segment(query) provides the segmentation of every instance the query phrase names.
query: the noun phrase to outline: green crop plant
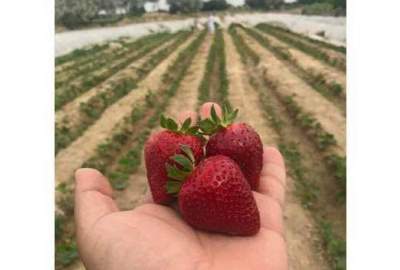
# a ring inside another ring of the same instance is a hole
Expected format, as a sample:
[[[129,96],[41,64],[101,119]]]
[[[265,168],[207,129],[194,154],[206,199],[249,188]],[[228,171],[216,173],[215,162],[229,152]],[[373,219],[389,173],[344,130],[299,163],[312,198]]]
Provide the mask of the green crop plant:
[[[346,177],[347,174],[346,169],[346,157],[341,157],[337,155],[333,154],[326,157],[326,161],[329,166],[334,173],[334,175],[337,181],[340,191],[337,195],[338,195],[338,199],[342,202],[344,202],[346,197],[346,186],[347,182]]]
[[[162,45],[165,40],[165,36],[163,35],[156,40],[157,41],[152,42],[138,51],[138,52],[126,57],[121,61],[114,65],[109,67],[103,72],[99,74],[92,74],[84,78],[84,79],[79,85],[71,84],[70,83],[68,87],[60,89],[56,89],[55,102],[55,106],[56,110],[61,109],[64,105],[72,100],[78,96],[86,92],[90,89],[104,81],[113,75],[133,62],[143,57],[159,46]],[[186,31],[175,34],[181,36],[188,37],[190,33]],[[177,46],[178,44],[174,42],[173,44]],[[181,39],[177,39],[181,42]],[[159,57],[158,53],[156,57]]]
[[[346,241],[338,237],[333,231],[332,224],[327,221],[320,221],[320,229],[324,244],[329,256],[330,256],[333,269],[338,270],[346,270]]]
[[[218,102],[221,104],[229,104],[229,102],[227,98],[228,97],[229,81],[227,76],[226,65],[225,43],[223,36],[222,29],[218,28],[217,28],[215,33],[216,39],[216,50],[218,62],[218,67],[219,81],[218,98]]]
[[[304,42],[300,40],[281,33],[275,30],[266,24],[262,24],[257,26],[258,29],[269,34],[286,43],[292,46],[313,57],[341,70],[345,71],[346,69],[345,63],[342,62],[335,58],[331,58],[327,53],[319,49],[314,46],[310,46]]]
[[[323,150],[327,149],[330,145],[336,145],[336,140],[333,135],[325,131],[317,120],[313,116],[308,113],[304,112],[294,99],[293,96],[286,96],[281,100],[286,106],[287,110],[294,120],[297,123],[304,129],[307,131],[307,135],[311,137],[316,145],[319,149]]]
[[[342,91],[342,87],[334,82],[328,83],[325,77],[322,73],[316,73],[312,70],[303,68],[292,56],[289,51],[285,48],[277,46],[273,46],[267,38],[256,31],[252,29],[242,27],[248,34],[258,41],[260,45],[269,50],[277,56],[281,60],[286,62],[295,74],[303,80],[315,90],[324,96],[334,104],[334,105],[339,106],[340,109],[344,110],[344,106],[343,101],[339,96]]]
[[[264,27],[268,27],[276,31],[279,31],[284,34],[290,35],[293,37],[299,38],[299,39],[307,41],[316,45],[318,45],[326,48],[329,49],[346,54],[346,47],[342,46],[337,46],[330,43],[308,37],[308,36],[295,32],[292,31],[286,28],[284,28],[277,26],[269,24],[264,23],[256,26],[260,28]]]
[[[109,47],[108,43],[100,45],[95,45],[89,48],[80,49],[76,49],[70,53],[62,56],[57,57],[55,60],[55,65],[57,66],[65,63],[71,61],[73,61],[79,58],[90,55],[103,50]]]
[[[301,153],[298,150],[296,145],[292,143],[287,144],[280,144],[279,149],[284,157],[288,165],[289,172],[295,180],[296,191],[301,199],[303,207],[312,209],[319,195],[319,188],[311,181],[306,177],[306,171],[302,163]]]
[[[233,42],[240,56],[243,63],[245,64],[248,59],[250,59],[255,65],[259,65],[260,59],[259,55],[246,44],[241,36],[238,34],[236,28],[239,26],[236,24],[231,24],[228,31],[231,36],[233,40]]]
[[[79,256],[77,248],[76,242],[72,240],[69,240],[69,241],[61,243],[56,244],[56,251],[55,255],[56,269],[60,267],[65,267],[69,265],[76,260]]]
[[[215,63],[216,65],[217,49],[217,37],[218,36],[214,35],[213,42],[209,51],[207,59],[205,71],[201,82],[199,88],[198,106],[209,100],[210,94],[210,84],[211,78],[213,74]]]
[[[67,127],[61,124],[56,126],[56,153],[67,146],[78,137],[92,124],[97,120],[108,106],[114,103],[131,91],[131,90],[135,88],[135,84],[145,77],[151,70],[172,53],[175,48],[189,37],[191,33],[186,31],[180,34],[177,39],[163,50],[159,51],[150,58],[152,65],[150,67],[148,63],[144,64],[147,67],[145,72],[141,73],[135,80],[129,78],[127,79],[123,79],[106,91],[108,92],[101,92],[84,103],[81,103],[80,110],[83,116],[87,116],[77,126],[71,127]]]

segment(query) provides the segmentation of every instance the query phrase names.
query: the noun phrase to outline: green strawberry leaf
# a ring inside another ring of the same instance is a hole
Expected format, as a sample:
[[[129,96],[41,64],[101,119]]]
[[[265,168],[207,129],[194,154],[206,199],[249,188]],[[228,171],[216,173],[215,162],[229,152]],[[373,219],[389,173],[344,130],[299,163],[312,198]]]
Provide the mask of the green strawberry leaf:
[[[191,119],[189,116],[183,123],[181,127],[181,131],[184,132],[188,130],[191,125]]]
[[[180,192],[180,188],[183,183],[192,172],[194,168],[195,159],[193,153],[191,149],[188,145],[182,144],[181,143],[180,148],[184,154],[177,154],[169,158],[174,161],[183,168],[178,168],[177,166],[167,163],[165,164],[168,178],[166,188],[168,194],[172,194],[176,196]]]
[[[195,159],[192,151],[190,147],[187,145],[182,144],[181,147],[181,149],[190,160],[192,163],[193,164],[195,163]]]
[[[193,165],[191,161],[185,156],[180,154],[176,154],[178,155],[174,155],[171,159],[173,160],[177,163],[182,166],[184,171],[192,171],[193,167]]]
[[[220,121],[220,120],[216,113],[214,105],[212,105],[211,110],[211,118],[214,123],[219,123]]]
[[[177,181],[169,180],[166,185],[167,192],[168,194],[177,195],[179,193],[181,186],[182,182],[181,181]]]
[[[238,112],[238,109],[232,110],[231,106],[227,102],[222,108],[222,115],[220,119],[216,113],[216,109],[215,111],[214,105],[212,105],[211,110],[211,116],[208,118],[204,119],[199,122],[200,131],[205,135],[210,135],[214,134],[220,130],[220,129],[225,128],[232,124],[237,116]]]
[[[171,165],[167,163],[166,166],[167,174],[168,178],[172,178],[170,179],[181,181],[185,179],[190,173],[180,170],[175,166]]]

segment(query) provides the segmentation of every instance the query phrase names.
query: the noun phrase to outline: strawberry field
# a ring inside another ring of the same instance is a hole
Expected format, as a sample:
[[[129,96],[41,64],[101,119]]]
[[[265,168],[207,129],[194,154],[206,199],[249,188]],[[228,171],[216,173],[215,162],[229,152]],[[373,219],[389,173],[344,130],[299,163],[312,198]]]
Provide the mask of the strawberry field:
[[[297,270],[345,269],[346,251],[346,48],[315,40],[292,31],[268,24],[260,24],[253,27],[232,24],[226,28],[218,28],[212,35],[205,30],[156,33],[133,40],[127,37],[78,50],[57,58],[55,62],[55,116],[56,208],[55,217],[56,239],[56,269],[84,269],[77,252],[73,217],[74,213],[73,182],[74,171],[81,167],[96,168],[107,176],[114,190],[114,197],[121,210],[133,209],[141,199],[147,188],[147,182],[143,152],[146,139],[159,128],[160,115],[176,118],[182,111],[197,111],[203,102],[212,101],[221,104],[227,103],[239,110],[238,120],[247,122],[258,132],[264,145],[277,146],[285,158],[288,176],[286,184],[286,201],[283,207],[286,239],[289,256],[290,269]]]

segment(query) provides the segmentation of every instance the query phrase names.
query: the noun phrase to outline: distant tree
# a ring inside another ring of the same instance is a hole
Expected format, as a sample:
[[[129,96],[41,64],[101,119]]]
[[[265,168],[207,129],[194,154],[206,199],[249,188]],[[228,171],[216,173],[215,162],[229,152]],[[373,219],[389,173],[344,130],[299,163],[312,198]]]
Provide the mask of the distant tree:
[[[202,10],[205,11],[215,11],[224,10],[228,8],[229,6],[225,0],[211,0],[207,2],[204,2],[203,5]]]
[[[327,3],[331,4],[336,8],[342,8],[346,9],[346,0],[298,0],[299,3],[304,5],[308,5],[316,3]]]
[[[56,21],[62,24],[66,27],[72,29],[76,28],[82,25],[89,23],[96,15],[98,11],[98,8],[96,4],[95,0],[56,0]]]
[[[250,7],[256,9],[264,9],[268,10],[273,9],[279,9],[284,3],[284,1],[282,0],[246,0],[246,4]]]
[[[128,10],[128,14],[135,16],[140,16],[144,14],[145,12],[144,6],[145,2],[144,0],[126,0],[126,5]],[[152,0],[151,2],[153,2]]]
[[[112,0],[96,0],[96,5],[99,10],[104,10],[108,12],[109,13],[114,12],[116,5],[115,7],[115,2]]]
[[[199,11],[202,7],[203,5],[203,1],[201,0],[167,0],[167,1],[170,6],[170,13],[180,13],[178,12],[184,13],[195,12]]]

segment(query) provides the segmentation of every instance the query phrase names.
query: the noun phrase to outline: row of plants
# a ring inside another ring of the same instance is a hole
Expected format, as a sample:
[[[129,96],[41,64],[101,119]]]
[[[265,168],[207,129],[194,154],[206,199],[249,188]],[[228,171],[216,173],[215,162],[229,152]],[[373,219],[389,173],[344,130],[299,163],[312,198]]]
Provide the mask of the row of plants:
[[[260,61],[260,59],[259,55],[254,52],[244,41],[242,36],[238,34],[237,29],[235,29],[239,26],[236,24],[231,24],[229,27],[228,31],[231,36],[232,36],[233,42],[240,56],[243,63],[247,63],[246,62],[249,57],[250,59],[254,64],[254,65],[258,65]]]
[[[217,98],[219,103],[222,104],[226,104],[230,105],[228,99],[229,80],[228,79],[226,67],[226,62],[225,43],[222,29],[218,27],[216,30],[215,35],[216,49],[217,59],[218,63],[217,64],[219,79],[219,86]]]
[[[290,30],[290,29],[280,27],[275,25],[263,23],[259,25],[266,25],[274,30],[282,32],[284,34],[291,35],[291,36],[308,42],[322,47],[324,48],[333,50],[341,53],[346,54],[346,47],[342,46],[338,46],[327,42],[309,37],[300,33],[295,32]]]
[[[315,58],[326,63],[331,66],[339,69],[345,72],[346,68],[346,62],[341,59],[329,56],[326,52],[314,46],[310,46],[310,45],[296,38],[291,37],[282,33],[282,32],[277,31],[268,24],[260,24],[255,27],[262,31],[269,34],[286,43]]]
[[[56,154],[62,149],[66,147],[77,138],[82,135],[85,130],[98,119],[108,106],[114,103],[134,89],[137,83],[141,80],[155,67],[166,58],[183,42],[191,35],[191,32],[184,31],[175,40],[164,49],[159,51],[150,57],[148,61],[144,63],[140,69],[136,73],[136,78],[125,78],[110,86],[106,91],[100,92],[84,103],[80,103],[80,109],[81,121],[72,127],[69,122],[65,123],[56,124],[55,139],[56,144],[55,146]]]
[[[316,72],[311,69],[307,69],[301,66],[296,59],[294,59],[288,50],[284,48],[277,46],[273,46],[267,38],[256,31],[252,29],[246,28],[242,28],[251,36],[258,41],[259,44],[273,53],[280,59],[288,64],[289,66],[294,72],[297,75],[315,90],[324,96],[343,111],[345,109],[344,100],[344,94],[343,87],[339,84],[334,81],[329,82],[322,73]]]
[[[328,132],[324,130],[318,120],[309,113],[303,111],[303,110],[295,100],[293,96],[283,96],[282,99],[283,104],[285,105],[288,112],[299,126],[304,129],[306,133],[312,140],[320,150],[325,150],[329,147],[338,144],[334,136]],[[267,83],[271,88],[276,88],[271,81]]]
[[[310,177],[309,171],[303,162],[304,158],[300,152],[297,144],[292,141],[289,136],[285,136],[283,129],[283,122],[280,115],[275,109],[270,100],[271,96],[259,82],[263,82],[262,79],[257,80],[258,75],[257,70],[254,71],[257,61],[251,54],[252,49],[241,39],[236,35],[230,31],[238,52],[241,56],[242,62],[247,66],[250,83],[259,95],[260,101],[260,107],[263,109],[265,118],[269,121],[280,137],[279,149],[283,156],[287,165],[289,175],[293,177],[295,186],[296,194],[300,199],[303,207],[311,210],[315,213],[314,217],[318,226],[319,231],[328,256],[333,268],[339,270],[343,270],[346,262],[346,246],[345,241],[341,239],[334,233],[329,221],[317,215],[316,209],[320,192],[320,189]],[[331,161],[333,166],[342,167],[339,174],[334,173],[336,177],[344,179],[346,171],[342,169],[345,168],[345,160],[341,159],[336,159]],[[286,133],[291,131],[287,129]]]
[[[331,146],[336,145],[336,140],[333,135],[325,131],[317,119],[310,114],[303,111],[299,104],[295,100],[293,96],[284,96],[278,91],[278,87],[275,82],[264,76],[264,83],[272,90],[276,93],[279,100],[284,106],[296,125],[302,128],[310,139],[319,150],[325,151]],[[336,177],[338,185],[341,191],[338,195],[338,198],[342,200],[345,196],[346,186],[346,159],[335,154],[330,154],[325,160]],[[237,47],[242,59],[246,60],[245,63],[250,61],[254,66],[257,63],[252,55],[256,53],[242,40],[232,35],[233,39],[236,39],[236,43],[243,43]],[[272,120],[272,124],[279,129],[281,122]],[[269,117],[274,116],[269,109]],[[250,78],[250,84],[254,79]],[[254,53],[247,53],[252,51]],[[239,49],[241,48],[247,48],[245,49]],[[269,41],[264,42],[264,44]]]
[[[97,50],[95,50],[91,53],[86,53],[82,55],[78,55],[77,57],[70,59],[70,60],[58,65],[56,65],[56,78],[58,74],[62,74],[71,70],[81,65],[84,65],[102,56],[102,55],[110,53],[110,52],[121,48],[117,47],[116,48],[111,44],[116,43],[123,45],[123,43],[127,43],[125,42],[126,37],[121,37],[115,40],[110,40],[101,44],[92,45],[95,47],[102,47],[101,49]],[[83,49],[76,49],[79,50],[85,50]],[[65,56],[61,56],[59,57],[63,57]],[[57,57],[56,60],[57,62]]]
[[[121,48],[104,51],[100,54],[96,54],[92,57],[88,57],[85,61],[79,62],[67,68],[62,73],[56,74],[56,82],[55,84],[56,90],[69,85],[74,81],[84,78],[89,74],[99,71],[106,70],[125,58],[127,58],[133,54],[139,54],[150,47],[155,48],[175,37],[176,36],[167,32],[163,32],[161,33],[155,34],[143,37],[135,41],[127,43],[121,41]]]
[[[323,241],[323,244],[328,254],[331,259],[330,261],[331,265],[334,270],[346,270],[346,241],[335,234],[333,230],[332,223],[326,220],[322,219],[319,226]]]
[[[126,67],[133,62],[143,57],[149,53],[157,47],[162,45],[162,41],[166,38],[162,35],[157,42],[153,42],[137,53],[135,53],[126,57],[121,61],[105,70],[99,74],[91,74],[85,77],[78,85],[73,83],[69,84],[68,87],[60,89],[56,89],[55,98],[55,109],[58,110],[62,108],[65,104],[71,101],[80,95],[86,92],[92,88],[103,82],[116,73]],[[180,35],[187,35],[187,32],[177,34]]]
[[[161,115],[169,103],[169,101],[175,94],[187,72],[188,68],[206,35],[204,30],[194,41],[180,53],[174,63],[170,65],[167,72],[163,75],[164,87],[163,91],[157,97],[151,94],[147,95],[144,104],[140,105],[135,105],[129,117],[125,119],[118,131],[107,140],[104,144],[99,145],[97,153],[83,165],[89,165],[104,171],[105,166],[110,168],[116,157],[131,139],[132,131],[124,129],[132,125],[137,127],[146,114],[144,128],[140,124],[141,132],[134,139],[136,144],[118,159],[114,168],[105,170],[114,188],[119,189],[125,189],[128,183],[127,180],[132,173],[139,167],[141,160],[141,153],[145,142],[151,131],[157,124]],[[60,269],[69,265],[77,259],[78,255],[74,238],[74,230],[69,230],[68,226],[73,227],[73,205],[71,184],[65,183],[58,185],[57,189],[61,194],[57,203],[63,214],[56,213],[55,219],[56,233],[56,268]],[[150,108],[155,110],[150,115],[146,112]],[[107,164],[96,163],[95,160],[107,162]]]
[[[211,76],[212,78],[214,71],[214,67],[216,63],[217,53],[217,47],[216,40],[217,42],[217,37],[218,36],[214,35],[211,47],[210,47],[208,55],[204,74],[198,90],[199,94],[198,97],[198,107],[205,102],[209,101],[210,97]]]
[[[106,44],[97,44],[88,48],[75,49],[72,52],[65,55],[61,56],[55,58],[55,66],[58,66],[68,62],[77,60],[86,56],[91,55],[106,49],[109,47],[109,43],[104,43]]]

